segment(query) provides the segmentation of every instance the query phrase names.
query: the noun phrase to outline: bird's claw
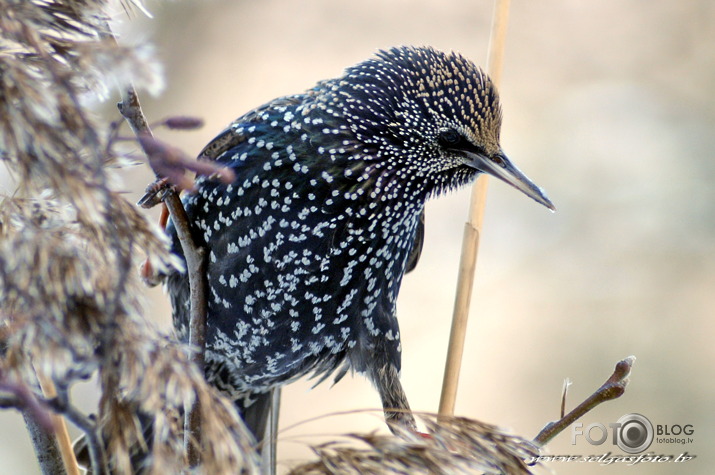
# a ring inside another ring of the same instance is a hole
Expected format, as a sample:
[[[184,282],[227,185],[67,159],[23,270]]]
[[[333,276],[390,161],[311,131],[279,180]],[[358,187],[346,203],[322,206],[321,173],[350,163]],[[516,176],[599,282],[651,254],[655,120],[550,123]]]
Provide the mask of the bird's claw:
[[[145,194],[140,199],[137,204],[143,208],[148,209],[160,204],[163,200],[166,191],[172,187],[167,178],[160,178],[149,184],[145,190]]]

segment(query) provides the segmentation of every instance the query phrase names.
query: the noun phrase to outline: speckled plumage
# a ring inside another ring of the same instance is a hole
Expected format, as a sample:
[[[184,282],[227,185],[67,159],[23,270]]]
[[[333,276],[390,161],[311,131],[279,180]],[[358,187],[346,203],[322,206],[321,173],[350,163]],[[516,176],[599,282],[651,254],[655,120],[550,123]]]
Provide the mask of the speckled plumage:
[[[379,391],[385,408],[409,409],[398,378],[401,356],[400,335],[396,314],[396,300],[416,235],[421,233],[421,218],[427,197],[469,182],[480,172],[460,150],[465,149],[500,166],[507,161],[499,146],[501,115],[497,94],[489,79],[471,62],[457,54],[445,54],[432,49],[403,47],[380,52],[376,57],[348,69],[343,77],[324,81],[304,93],[277,99],[240,117],[204,149],[203,156],[223,163],[234,170],[238,179],[229,186],[199,178],[196,191],[183,199],[198,241],[207,248],[210,295],[206,355],[208,380],[247,408],[252,397],[307,374],[340,379],[349,368],[367,374]],[[176,274],[169,277],[176,328],[185,337],[188,315],[187,282],[184,275]],[[412,426],[411,414],[385,411],[388,418]],[[409,260],[412,267],[421,245]]]

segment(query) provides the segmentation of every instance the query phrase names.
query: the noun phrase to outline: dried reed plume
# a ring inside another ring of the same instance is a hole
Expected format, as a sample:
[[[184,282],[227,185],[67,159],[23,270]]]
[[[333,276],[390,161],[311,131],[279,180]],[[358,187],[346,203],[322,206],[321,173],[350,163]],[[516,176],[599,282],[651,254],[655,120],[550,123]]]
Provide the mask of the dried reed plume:
[[[0,323],[4,337],[0,374],[2,387],[33,387],[34,370],[56,386],[57,396],[49,399],[36,392],[32,396],[53,411],[60,413],[84,430],[94,473],[132,473],[131,456],[139,446],[151,451],[144,468],[151,473],[177,473],[186,469],[182,426],[177,420],[185,405],[199,399],[203,424],[203,473],[255,472],[257,465],[250,438],[232,405],[206,384],[202,375],[191,362],[188,348],[159,334],[142,318],[141,287],[136,270],[138,259],[146,256],[157,271],[173,264],[165,237],[116,191],[111,170],[127,161],[117,150],[108,128],[98,123],[88,106],[92,98],[105,93],[114,85],[125,86],[130,78],[137,86],[157,91],[161,84],[160,71],[148,48],[120,46],[109,33],[104,1],[0,0],[0,156],[18,185],[12,197],[4,197],[0,211]],[[67,392],[74,382],[97,374],[102,393],[96,421],[73,406]],[[137,413],[152,423],[151,439],[146,441]],[[28,407],[25,400],[16,399],[19,406]],[[139,2],[123,2],[126,9]]]
[[[292,468],[290,475],[387,473],[408,474],[457,474],[461,473],[518,474],[532,473],[525,461],[537,457],[540,450],[532,443],[519,437],[508,434],[498,427],[466,418],[422,413],[417,415],[425,425],[428,435],[405,431],[401,431],[399,439],[390,435],[368,434],[349,434],[343,437],[343,441],[334,441],[311,447],[318,459]]]

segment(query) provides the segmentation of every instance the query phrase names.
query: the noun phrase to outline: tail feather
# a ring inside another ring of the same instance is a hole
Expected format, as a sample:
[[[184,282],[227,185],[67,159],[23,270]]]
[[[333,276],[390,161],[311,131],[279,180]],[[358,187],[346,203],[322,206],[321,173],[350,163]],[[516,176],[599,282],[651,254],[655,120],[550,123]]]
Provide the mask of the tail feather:
[[[262,456],[264,471],[268,474],[276,474],[276,447],[278,423],[280,400],[280,388],[274,388],[266,392],[252,395],[252,402],[248,405],[244,405],[245,398],[236,402],[240,414],[249,430],[251,431],[259,445],[258,446]]]
[[[252,395],[250,405],[244,405],[245,398],[236,402],[237,408],[246,425],[259,443],[264,439],[268,426],[268,422],[271,410],[272,395],[273,391],[269,391],[264,393],[259,393]]]

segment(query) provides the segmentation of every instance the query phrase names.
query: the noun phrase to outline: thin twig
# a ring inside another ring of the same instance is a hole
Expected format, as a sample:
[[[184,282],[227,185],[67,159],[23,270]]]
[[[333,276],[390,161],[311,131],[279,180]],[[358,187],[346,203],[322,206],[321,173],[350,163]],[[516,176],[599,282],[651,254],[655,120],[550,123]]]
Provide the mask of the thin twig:
[[[103,475],[109,473],[109,467],[103,442],[100,436],[97,424],[93,419],[83,413],[69,402],[68,392],[66,388],[57,388],[57,396],[44,401],[46,405],[53,409],[56,412],[63,415],[78,428],[84,432],[92,468],[93,475]]]
[[[190,290],[190,308],[189,343],[194,350],[192,360],[203,373],[204,366],[205,330],[208,307],[207,292],[208,286],[204,250],[196,245],[191,234],[191,226],[178,193],[170,186],[163,190],[163,201],[171,216],[186,261]],[[122,101],[116,105],[135,135],[151,166],[152,159],[156,154],[154,149],[158,144],[154,139],[151,129],[142,109],[136,89],[131,84],[122,92]],[[184,419],[184,444],[190,466],[197,466],[200,462],[201,433],[200,402],[197,396],[190,407],[186,408]],[[186,128],[193,128],[201,125],[195,120],[185,120],[164,121],[163,125],[171,126],[182,125]],[[116,38],[110,27],[107,23],[105,36],[116,43]],[[153,170],[158,180],[162,179],[154,168]]]
[[[570,412],[557,421],[547,424],[534,439],[534,442],[542,446],[547,443],[571,424],[603,402],[618,398],[624,393],[629,381],[628,377],[636,357],[630,356],[618,362],[613,373],[603,385],[590,396]]]
[[[571,384],[571,382],[567,377],[564,381],[562,392],[561,405],[560,414],[560,418],[563,418],[565,414],[566,408],[566,403],[568,391]]]
[[[0,391],[7,394],[0,395],[0,408],[16,408],[21,412],[35,452],[40,469],[43,475],[66,475],[66,470],[62,455],[59,448],[58,440],[55,436],[53,420],[48,410],[40,403],[30,388],[23,383],[10,383],[5,381],[0,373]],[[29,384],[38,385],[37,379],[28,381]]]
[[[469,219],[465,226],[453,316],[439,408],[440,415],[453,415],[456,398],[470,304],[477,258],[479,242],[481,235],[488,179],[486,174],[480,174],[473,188],[470,203]],[[488,72],[495,86],[498,86],[501,74],[505,38],[509,7],[509,0],[496,0],[491,30],[488,63]]]
[[[207,312],[207,274],[205,268],[205,261],[204,250],[196,245],[192,237],[190,223],[177,192],[171,188],[167,188],[164,193],[164,202],[168,209],[185,257],[190,288],[190,310],[189,343],[195,351],[193,355],[193,361],[203,372],[204,362],[205,332]],[[186,411],[185,418],[185,446],[189,463],[192,467],[200,463],[201,432],[200,405],[197,397],[194,402]],[[120,112],[138,137],[153,137],[141,108],[138,96],[133,87],[129,87],[125,92],[122,101],[118,105]],[[139,141],[147,155],[151,152],[144,148],[148,141]]]
[[[41,430],[48,433],[53,433],[54,429],[53,420],[46,408],[42,406],[31,390],[23,383],[11,383],[4,380],[0,373],[0,409],[14,408],[27,413],[35,420]]]

